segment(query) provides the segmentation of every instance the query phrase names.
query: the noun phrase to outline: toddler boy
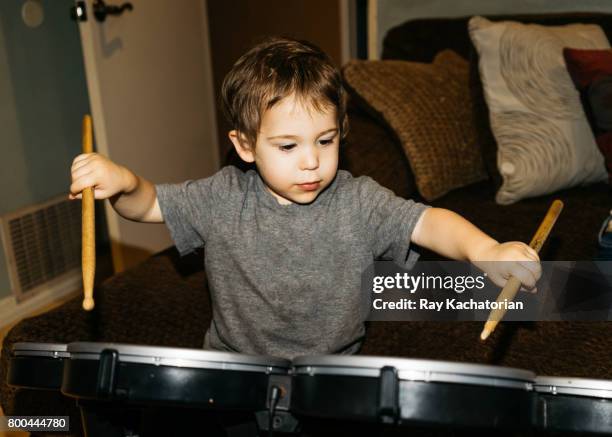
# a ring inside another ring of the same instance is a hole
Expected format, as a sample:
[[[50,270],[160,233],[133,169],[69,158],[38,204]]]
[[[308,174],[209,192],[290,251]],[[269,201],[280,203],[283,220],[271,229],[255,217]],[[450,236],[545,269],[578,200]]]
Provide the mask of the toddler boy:
[[[233,128],[228,135],[240,157],[258,169],[243,172],[230,165],[209,178],[181,183],[156,185],[98,154],[77,155],[72,166],[71,199],[79,198],[84,187],[94,186],[96,199],[109,198],[115,210],[125,218],[141,222],[166,223],[181,255],[203,246],[214,315],[204,341],[204,348],[291,358],[300,355],[357,352],[364,335],[360,284],[362,272],[377,258],[388,257],[409,268],[417,259],[410,247],[412,242],[453,259],[469,260],[477,265],[484,261],[518,261],[513,263],[486,263],[480,265],[499,286],[512,274],[528,288],[533,288],[540,275],[539,255],[522,242],[499,243],[456,214],[400,198],[367,177],[354,178],[346,171],[338,170],[339,146],[347,131],[346,102],[340,74],[325,54],[310,43],[278,38],[261,43],[242,56],[225,78],[222,91],[224,110]]]

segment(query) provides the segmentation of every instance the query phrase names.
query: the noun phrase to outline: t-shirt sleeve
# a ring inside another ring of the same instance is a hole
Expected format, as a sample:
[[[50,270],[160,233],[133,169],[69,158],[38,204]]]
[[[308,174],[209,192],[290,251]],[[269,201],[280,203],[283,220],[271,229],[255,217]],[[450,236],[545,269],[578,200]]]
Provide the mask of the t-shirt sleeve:
[[[185,255],[205,245],[212,224],[212,220],[220,199],[228,189],[227,180],[229,176],[227,170],[223,170],[210,177],[197,180],[190,180],[176,184],[159,184],[155,185],[158,200],[163,218],[180,255]]]
[[[427,205],[399,197],[390,190],[380,185],[368,177],[361,177],[359,187],[359,199],[366,235],[370,240],[370,244],[375,258],[392,259],[399,265],[407,268],[412,267],[418,258],[419,254],[411,249],[411,236],[418,220],[428,207]]]

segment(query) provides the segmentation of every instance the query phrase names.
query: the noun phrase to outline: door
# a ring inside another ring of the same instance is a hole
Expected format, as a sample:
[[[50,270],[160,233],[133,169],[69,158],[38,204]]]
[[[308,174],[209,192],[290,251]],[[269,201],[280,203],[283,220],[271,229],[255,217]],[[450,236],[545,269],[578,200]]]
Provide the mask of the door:
[[[219,167],[207,17],[205,0],[131,0],[134,9],[125,11],[120,15],[108,15],[103,22],[96,20],[92,10],[94,0],[85,0],[86,19],[79,24],[97,151],[154,183],[179,182],[188,179],[205,177],[215,172]],[[145,224],[129,221],[116,214],[108,201],[104,201],[115,271],[119,272],[141,261],[152,254],[173,244],[164,224]],[[109,0],[106,5],[117,5],[121,0]]]

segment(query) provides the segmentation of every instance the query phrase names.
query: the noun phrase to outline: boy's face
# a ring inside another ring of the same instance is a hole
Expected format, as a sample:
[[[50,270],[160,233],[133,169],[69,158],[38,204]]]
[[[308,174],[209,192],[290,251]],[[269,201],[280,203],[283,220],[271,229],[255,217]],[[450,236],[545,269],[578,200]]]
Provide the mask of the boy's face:
[[[246,148],[239,144],[236,130],[230,132],[230,137],[242,159],[248,162],[255,162],[259,172],[268,189],[277,199],[280,204],[300,203],[305,204],[312,202],[333,180],[337,172],[339,148],[339,133],[335,108],[330,108],[321,113],[311,106],[303,103],[291,95],[277,102],[271,109],[264,112],[255,148]]]

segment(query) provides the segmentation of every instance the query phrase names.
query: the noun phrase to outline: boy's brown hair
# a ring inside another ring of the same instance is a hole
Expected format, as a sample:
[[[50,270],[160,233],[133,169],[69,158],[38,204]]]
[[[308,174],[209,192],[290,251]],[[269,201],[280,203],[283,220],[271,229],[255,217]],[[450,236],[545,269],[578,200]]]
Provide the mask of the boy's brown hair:
[[[348,125],[346,113],[346,96],[340,73],[326,54],[311,42],[275,37],[266,40],[254,47],[238,59],[224,79],[222,87],[222,104],[224,113],[233,128],[243,135],[249,144],[254,147],[264,111],[269,109],[283,98],[293,94],[302,102],[310,104],[319,112],[332,105],[336,110],[341,141],[346,136]]]

